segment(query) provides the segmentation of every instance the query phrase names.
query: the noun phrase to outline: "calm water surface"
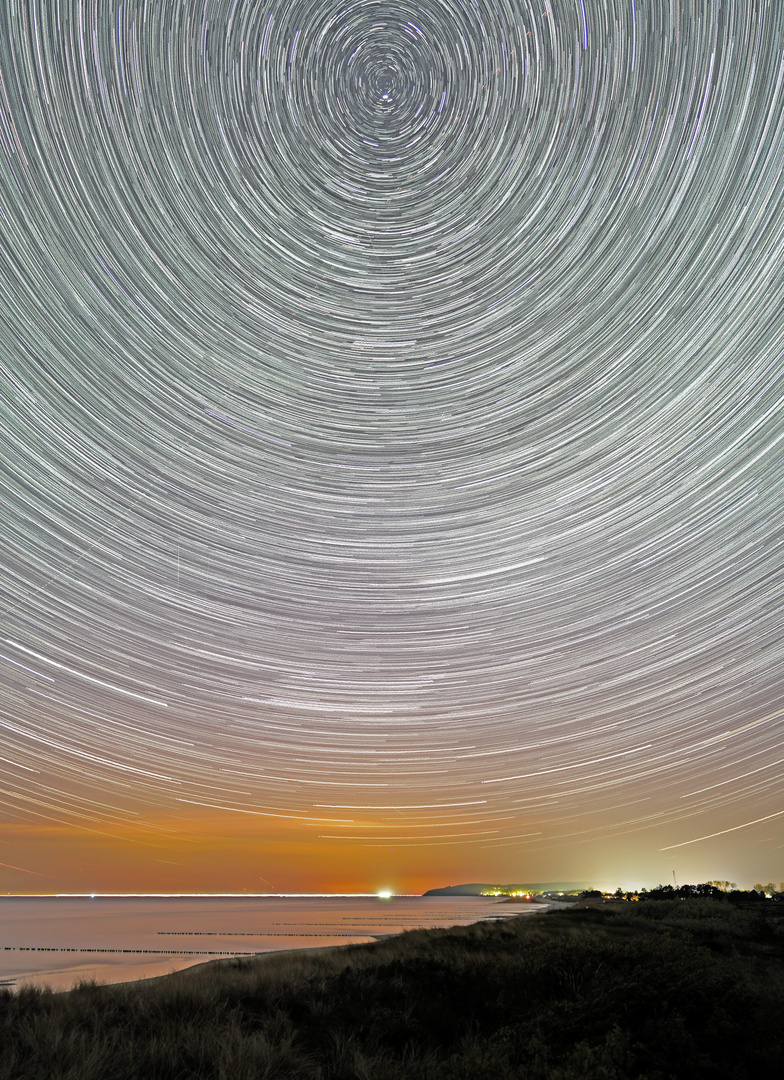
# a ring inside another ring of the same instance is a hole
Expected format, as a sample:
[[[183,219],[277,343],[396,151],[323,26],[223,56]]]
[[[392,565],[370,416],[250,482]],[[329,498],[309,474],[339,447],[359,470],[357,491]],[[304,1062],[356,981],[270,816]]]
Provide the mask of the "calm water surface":
[[[162,975],[223,956],[242,956],[281,950],[369,942],[378,937],[420,927],[465,925],[487,918],[507,917],[543,908],[503,905],[495,898],[394,897],[390,899],[363,896],[341,897],[288,896],[244,897],[0,897],[0,985],[16,988],[25,983],[67,989],[83,978],[112,983]]]

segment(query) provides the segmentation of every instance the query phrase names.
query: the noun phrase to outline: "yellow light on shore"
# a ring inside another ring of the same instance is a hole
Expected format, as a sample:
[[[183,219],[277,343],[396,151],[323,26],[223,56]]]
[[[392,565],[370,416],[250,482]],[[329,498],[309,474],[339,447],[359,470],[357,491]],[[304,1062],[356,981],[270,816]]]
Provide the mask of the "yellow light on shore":
[[[379,899],[389,899],[393,896],[391,890],[380,890],[377,894]]]

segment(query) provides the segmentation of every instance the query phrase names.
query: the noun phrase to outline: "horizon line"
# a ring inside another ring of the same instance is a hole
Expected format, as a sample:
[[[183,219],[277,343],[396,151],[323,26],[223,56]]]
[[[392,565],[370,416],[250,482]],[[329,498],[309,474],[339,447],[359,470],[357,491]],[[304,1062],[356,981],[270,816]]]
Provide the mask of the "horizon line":
[[[332,897],[347,898],[354,897],[367,898],[422,897],[421,893],[392,893],[383,890],[376,892],[336,893],[332,892],[298,893],[281,892],[277,893],[217,893],[195,892],[159,893],[140,892],[104,893],[93,892],[89,893],[0,893],[0,898],[135,898],[180,898],[189,897],[212,898],[268,898],[273,897],[296,898],[327,898]]]

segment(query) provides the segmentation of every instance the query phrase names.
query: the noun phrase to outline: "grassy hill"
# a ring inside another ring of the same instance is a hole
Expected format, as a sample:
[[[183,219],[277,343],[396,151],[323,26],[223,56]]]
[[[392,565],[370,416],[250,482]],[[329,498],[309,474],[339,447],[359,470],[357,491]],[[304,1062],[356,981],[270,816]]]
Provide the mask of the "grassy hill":
[[[565,911],[446,930],[414,931],[369,945],[220,962],[148,982],[104,987],[87,984],[65,995],[38,990],[0,991],[0,1076],[5,1080],[272,1080],[511,1080],[665,1080],[778,1076],[784,1055],[784,923],[775,911],[747,911],[719,901],[674,899]]]

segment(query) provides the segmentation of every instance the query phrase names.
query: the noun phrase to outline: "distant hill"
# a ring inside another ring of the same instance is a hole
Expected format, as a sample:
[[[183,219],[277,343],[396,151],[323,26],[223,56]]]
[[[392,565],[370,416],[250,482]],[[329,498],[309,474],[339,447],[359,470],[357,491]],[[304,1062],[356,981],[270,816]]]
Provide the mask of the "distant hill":
[[[596,887],[592,882],[546,882],[532,883],[528,882],[521,884],[476,883],[468,883],[432,889],[425,892],[423,896],[477,896],[497,890],[503,892],[510,892],[527,891],[540,893],[547,892],[574,892]]]

